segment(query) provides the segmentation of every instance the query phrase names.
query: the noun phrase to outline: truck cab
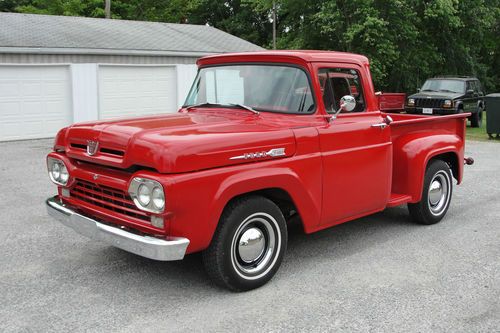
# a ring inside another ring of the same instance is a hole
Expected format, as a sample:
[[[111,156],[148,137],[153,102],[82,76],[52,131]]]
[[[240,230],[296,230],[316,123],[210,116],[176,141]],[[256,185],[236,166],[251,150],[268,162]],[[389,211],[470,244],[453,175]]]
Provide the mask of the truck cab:
[[[307,234],[381,211],[388,207],[406,204],[414,221],[425,224],[435,224],[445,217],[452,196],[453,178],[460,184],[463,172],[465,123],[467,112],[439,117],[405,114],[387,114],[381,111],[371,78],[368,59],[362,55],[322,51],[267,51],[259,52],[210,56],[198,60],[199,70],[186,101],[177,114],[81,123],[62,129],[55,138],[54,149],[47,157],[49,177],[57,186],[58,194],[47,200],[48,212],[61,222],[88,237],[155,260],[181,260],[186,254],[201,252],[206,270],[216,284],[237,291],[257,288],[270,280],[278,269],[286,251],[288,222],[298,220]]]

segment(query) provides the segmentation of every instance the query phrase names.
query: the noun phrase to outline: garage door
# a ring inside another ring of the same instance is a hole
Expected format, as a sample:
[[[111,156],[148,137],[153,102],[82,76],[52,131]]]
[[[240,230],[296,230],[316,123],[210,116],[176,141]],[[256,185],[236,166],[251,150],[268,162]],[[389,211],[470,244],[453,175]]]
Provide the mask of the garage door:
[[[69,66],[0,66],[0,141],[50,137],[55,135],[59,129],[71,123],[71,95]]]
[[[99,68],[99,118],[104,119],[123,117],[138,116],[165,113],[172,113],[177,111],[177,104],[176,71],[174,66],[101,66]]]

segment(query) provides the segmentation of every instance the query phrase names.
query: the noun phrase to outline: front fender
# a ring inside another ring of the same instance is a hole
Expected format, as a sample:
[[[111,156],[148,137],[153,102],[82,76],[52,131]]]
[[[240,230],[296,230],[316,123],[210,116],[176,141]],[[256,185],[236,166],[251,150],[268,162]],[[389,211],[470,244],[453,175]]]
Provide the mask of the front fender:
[[[297,157],[265,162],[255,163],[178,175],[171,178],[171,187],[166,191],[174,196],[170,202],[169,209],[172,213],[170,224],[170,235],[175,236],[181,236],[190,239],[188,253],[204,250],[210,243],[224,209],[233,198],[245,194],[265,189],[277,188],[287,192],[292,199],[302,219],[306,232],[317,224],[320,218],[321,204],[321,166],[319,153],[318,156]]]
[[[275,188],[283,190],[289,194],[296,207],[306,229],[316,224],[320,217],[321,204],[320,195],[321,191],[319,187],[308,181],[291,169],[282,167],[260,169],[250,170],[230,176],[222,182],[214,199],[213,215],[210,220],[217,221],[227,203],[232,199],[240,195],[265,189],[270,189]]]

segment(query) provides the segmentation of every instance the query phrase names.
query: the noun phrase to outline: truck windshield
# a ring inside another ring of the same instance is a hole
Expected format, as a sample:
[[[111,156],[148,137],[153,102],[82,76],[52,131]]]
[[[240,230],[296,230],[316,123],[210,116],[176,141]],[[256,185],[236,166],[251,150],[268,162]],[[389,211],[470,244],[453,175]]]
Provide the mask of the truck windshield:
[[[233,107],[238,104],[259,111],[286,113],[312,113],[316,109],[308,78],[304,71],[296,67],[277,65],[224,65],[222,66],[208,67],[200,69],[189,94],[183,107],[187,107],[196,105],[224,107]]]
[[[460,80],[452,80],[434,79],[430,79],[425,82],[420,91],[441,91],[446,92],[461,93],[465,92],[465,82]]]

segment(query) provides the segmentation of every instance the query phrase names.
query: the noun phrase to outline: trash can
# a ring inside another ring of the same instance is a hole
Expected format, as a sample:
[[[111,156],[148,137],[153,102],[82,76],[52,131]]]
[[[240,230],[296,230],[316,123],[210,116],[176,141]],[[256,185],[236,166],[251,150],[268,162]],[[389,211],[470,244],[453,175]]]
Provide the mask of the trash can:
[[[495,133],[498,139],[500,136],[500,93],[494,93],[485,96],[485,103],[487,118],[486,130],[490,138],[494,138],[493,137]]]

